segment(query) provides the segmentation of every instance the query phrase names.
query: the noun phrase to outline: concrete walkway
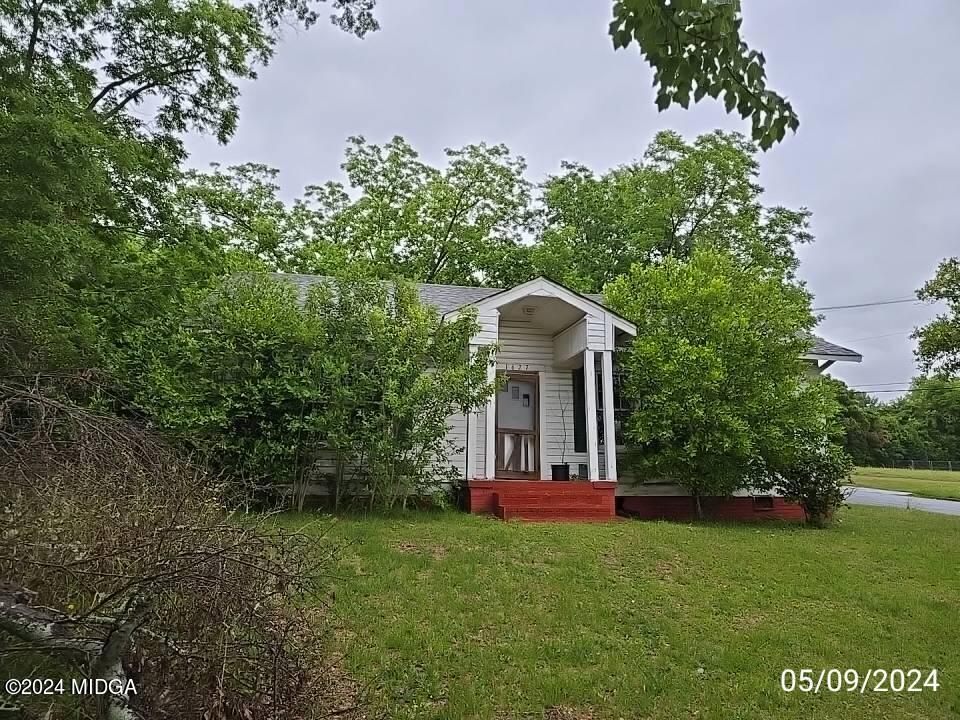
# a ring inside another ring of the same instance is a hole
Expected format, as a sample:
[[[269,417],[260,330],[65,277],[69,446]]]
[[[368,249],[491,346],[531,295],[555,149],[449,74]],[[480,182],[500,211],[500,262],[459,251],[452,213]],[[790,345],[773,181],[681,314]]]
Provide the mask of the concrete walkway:
[[[919,497],[904,492],[861,487],[847,486],[846,490],[851,491],[847,499],[847,503],[854,504],[891,507],[921,510],[935,513],[960,516],[960,501],[945,500]]]

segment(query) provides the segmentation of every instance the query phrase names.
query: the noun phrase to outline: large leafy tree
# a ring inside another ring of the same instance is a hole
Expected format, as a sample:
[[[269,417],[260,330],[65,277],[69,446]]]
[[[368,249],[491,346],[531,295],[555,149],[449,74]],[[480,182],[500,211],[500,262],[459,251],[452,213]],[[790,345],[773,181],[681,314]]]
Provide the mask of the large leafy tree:
[[[908,393],[885,408],[885,413],[892,428],[892,441],[886,456],[891,460],[901,461],[914,460],[960,460],[960,380],[941,377],[919,378],[914,380]]]
[[[276,180],[279,171],[261,164],[249,163],[225,168],[214,165],[210,172],[186,171],[177,184],[171,200],[177,217],[189,227],[199,228],[216,246],[234,254],[262,264],[263,268],[279,271],[296,269],[295,255],[313,237],[314,231],[324,218],[300,199],[289,205],[279,197],[279,187]],[[342,253],[337,266],[347,262]]]
[[[917,330],[913,336],[919,341],[916,354],[922,368],[928,371],[932,370],[949,377],[960,377],[960,258],[954,257],[946,260],[941,263],[934,278],[925,284],[918,292],[918,296],[921,300],[945,302],[947,306],[947,311],[939,315],[925,326]]]
[[[184,225],[169,204],[169,187],[177,177],[183,152],[178,135],[187,130],[211,133],[226,142],[236,126],[238,81],[251,78],[271,56],[281,25],[293,20],[310,26],[317,12],[302,0],[264,0],[258,4],[237,5],[219,0],[165,0],[108,2],[69,0],[11,0],[0,3],[0,344],[4,369],[61,366],[87,366],[97,363],[106,332],[118,322],[135,323],[161,299],[160,288],[174,289],[200,265],[217,259],[210,238]],[[374,27],[370,0],[335,0],[335,22],[360,36]],[[172,271],[168,276],[150,274],[162,266]],[[193,269],[173,267],[189,258]]]
[[[784,138],[787,129],[797,131],[799,120],[791,105],[785,98],[767,87],[764,54],[748,47],[741,37],[742,16],[740,0],[615,0],[610,32],[615,48],[625,48],[635,42],[654,71],[654,85],[658,90],[656,102],[660,111],[675,103],[686,109],[692,100],[696,103],[708,96],[723,100],[727,113],[735,111],[742,117],[751,119],[752,136],[764,150]]]
[[[894,431],[895,425],[887,408],[871,396],[851,389],[842,380],[825,377],[824,382],[833,390],[838,406],[837,420],[842,434],[840,440],[845,450],[857,465],[868,466],[882,464],[896,440]]]
[[[627,274],[606,286],[607,303],[637,324],[638,335],[620,361],[625,373],[625,390],[636,408],[624,427],[632,464],[639,478],[655,477],[673,480],[688,489],[701,512],[700,497],[724,496],[742,487],[769,485],[773,469],[791,467],[797,455],[822,438],[832,408],[829,394],[815,381],[805,381],[801,356],[809,346],[805,334],[815,323],[809,309],[810,296],[803,288],[759,267],[745,267],[727,252],[697,248],[687,261],[669,257],[654,265],[635,264]]]
[[[688,258],[697,247],[711,247],[731,252],[744,266],[769,269],[786,278],[792,277],[798,263],[794,246],[812,239],[808,231],[809,211],[763,205],[763,189],[757,184],[758,166],[755,146],[741,136],[718,131],[698,137],[692,144],[685,141],[675,132],[659,132],[644,155],[643,161],[619,167],[599,176],[584,166],[567,164],[565,173],[548,179],[544,188],[544,228],[541,239],[530,251],[533,271],[556,278],[583,291],[600,292],[606,283],[627,272],[634,263],[649,264],[667,257]]]
[[[347,186],[337,182],[308,188],[305,202],[315,214],[311,240],[298,254],[298,266],[312,272],[331,273],[330,264],[344,261],[362,265],[379,277],[401,277],[422,282],[472,285],[497,282],[511,259],[521,256],[521,241],[532,223],[530,183],[523,177],[525,162],[502,145],[479,144],[446,150],[447,164],[443,169],[427,165],[404,139],[397,136],[385,145],[371,144],[361,137],[350,138],[343,167],[347,177]]]

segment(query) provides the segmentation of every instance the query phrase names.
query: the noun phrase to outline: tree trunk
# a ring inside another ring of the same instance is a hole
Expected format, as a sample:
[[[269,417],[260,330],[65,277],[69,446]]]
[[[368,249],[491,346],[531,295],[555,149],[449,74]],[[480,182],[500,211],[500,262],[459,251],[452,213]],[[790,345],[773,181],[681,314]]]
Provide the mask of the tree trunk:
[[[704,520],[705,518],[701,501],[701,497],[699,493],[696,493],[693,495],[695,508],[696,516],[698,520]]]

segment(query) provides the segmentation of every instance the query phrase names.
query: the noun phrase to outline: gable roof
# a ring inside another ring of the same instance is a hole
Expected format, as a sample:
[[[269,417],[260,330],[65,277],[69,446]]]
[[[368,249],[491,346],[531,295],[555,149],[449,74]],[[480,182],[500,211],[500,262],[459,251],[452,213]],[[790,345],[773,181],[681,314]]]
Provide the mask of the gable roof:
[[[474,304],[513,288],[501,288],[432,284],[416,284],[421,303],[435,307],[440,314],[445,314],[469,305]],[[862,355],[855,351],[830,342],[813,334],[813,345],[805,357],[841,361],[862,362]],[[327,276],[304,274],[270,273],[271,276],[289,281],[297,286],[300,296],[305,297],[309,287],[325,280]],[[577,293],[555,281],[544,279],[596,304],[605,307],[602,294]]]
[[[595,310],[604,313],[612,322],[614,327],[631,335],[636,335],[636,326],[626,318],[605,306],[600,296],[583,294],[573,290],[560,283],[545,276],[539,276],[533,279],[509,288],[498,289],[483,299],[464,304],[484,306],[490,309],[495,309],[524,297],[524,293],[553,296],[588,313]]]

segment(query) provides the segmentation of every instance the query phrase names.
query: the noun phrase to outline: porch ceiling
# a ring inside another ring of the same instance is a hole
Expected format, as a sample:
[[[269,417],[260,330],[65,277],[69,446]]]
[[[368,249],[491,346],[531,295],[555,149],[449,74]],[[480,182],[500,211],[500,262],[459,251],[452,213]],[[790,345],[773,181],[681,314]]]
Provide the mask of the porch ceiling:
[[[526,296],[506,305],[500,307],[500,319],[515,322],[521,322],[550,333],[556,333],[568,327],[585,316],[584,311],[556,297],[532,296]]]

